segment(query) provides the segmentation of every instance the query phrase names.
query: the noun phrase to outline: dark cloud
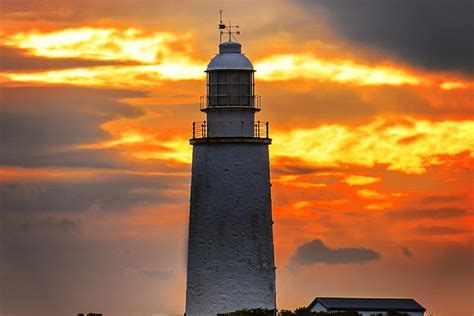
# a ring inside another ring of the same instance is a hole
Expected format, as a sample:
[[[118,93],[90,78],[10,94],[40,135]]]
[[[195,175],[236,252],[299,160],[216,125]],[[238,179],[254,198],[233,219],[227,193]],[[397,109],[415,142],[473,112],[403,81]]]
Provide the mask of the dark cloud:
[[[178,304],[177,299],[169,297],[169,286],[180,284],[185,280],[175,278],[170,271],[182,271],[184,267],[180,262],[182,247],[176,235],[162,236],[163,241],[140,238],[107,238],[101,240],[87,233],[87,218],[83,217],[80,224],[75,219],[66,217],[49,217],[44,214],[29,216],[28,221],[14,214],[0,218],[2,226],[0,230],[0,281],[2,285],[1,304],[2,315],[74,315],[81,311],[100,311],[107,315],[125,316],[135,313],[150,315],[159,311],[170,311]],[[141,271],[135,267],[149,266],[151,263],[162,268],[162,274],[149,270],[149,276],[128,271]],[[131,250],[131,254],[126,253],[127,248]],[[78,233],[75,227],[81,228]]]
[[[320,263],[333,264],[345,264],[362,263],[370,261],[379,260],[381,256],[379,253],[371,249],[361,247],[359,248],[331,248],[326,246],[321,240],[315,239],[315,240],[305,243],[298,247],[295,254],[291,260],[297,263],[304,265],[308,265]]]
[[[427,197],[426,197],[421,201],[425,204],[430,204],[445,203],[456,202],[462,199],[458,196],[450,195],[432,195]]]
[[[429,218],[433,219],[454,218],[467,216],[473,213],[470,210],[461,208],[447,208],[441,208],[419,209],[406,209],[394,211],[387,212],[387,216],[397,219],[412,219]]]
[[[343,0],[321,0],[317,1],[301,0],[301,4],[317,13],[327,11],[330,23],[348,40],[381,49],[399,56],[403,59],[430,69],[439,70],[456,70],[472,74],[474,70],[474,42],[472,38],[474,31],[473,22],[474,2],[470,0],[447,1],[443,0],[390,0],[386,1],[372,0],[349,1]]]
[[[259,85],[259,93],[266,96],[264,101],[265,118],[269,120],[273,126],[286,127],[292,127],[296,126],[303,127],[309,126],[313,127],[316,123],[329,122],[348,122],[360,120],[376,115],[378,110],[376,106],[368,102],[361,96],[358,90],[327,83],[314,83],[314,87],[303,92],[296,92],[281,87],[281,83],[275,82],[261,82]],[[292,116],[280,114],[285,113],[289,110],[288,104],[291,104]]]
[[[458,234],[469,233],[470,231],[468,230],[459,228],[442,226],[420,226],[416,228],[413,230],[417,233],[425,235],[447,235]]]
[[[306,175],[324,173],[328,173],[333,172],[340,171],[340,169],[332,168],[329,167],[325,168],[311,166],[307,164],[302,160],[288,157],[278,159],[276,163],[272,165],[272,173],[279,175]]]
[[[30,218],[26,218],[19,226],[20,230],[27,233],[35,231],[46,231],[51,232],[55,231],[59,234],[78,233],[80,232],[79,225],[73,220],[65,218],[60,220],[54,219],[55,220],[47,219],[31,220]]]
[[[75,212],[85,210],[93,207],[108,211],[125,210],[132,206],[140,204],[161,203],[180,201],[183,197],[168,192],[172,189],[176,190],[187,183],[183,177],[173,176],[103,175],[96,178],[83,180],[71,178],[63,181],[37,181],[7,182],[0,183],[0,212],[10,213],[25,212]]]
[[[8,165],[17,165],[31,167],[80,167],[103,168],[126,168],[130,167],[130,163],[124,161],[120,155],[119,150],[113,149],[76,149],[70,148],[54,150],[53,148],[42,148],[30,153],[26,150],[20,151],[20,148],[16,148],[7,152],[0,151],[3,155],[0,159],[1,164]]]
[[[412,258],[414,256],[411,250],[407,247],[401,247],[401,250],[403,254],[404,255],[409,258]]]
[[[122,117],[131,118],[145,114],[142,110],[119,101],[120,99],[134,97],[145,97],[145,93],[122,90],[52,87],[20,87],[16,88],[4,88],[2,92],[0,112],[0,163],[4,164],[25,166],[52,165],[55,160],[59,166],[80,165],[81,161],[86,161],[88,166],[93,165],[95,159],[100,166],[113,161],[107,151],[102,151],[86,149],[77,149],[77,145],[89,144],[105,140],[110,136],[100,127],[105,122]]]
[[[320,124],[327,123],[361,124],[374,117],[382,115],[405,115],[420,116],[432,119],[464,119],[474,117],[471,104],[465,100],[469,97],[456,96],[462,100],[447,98],[439,94],[440,103],[434,105],[430,99],[430,91],[420,91],[420,87],[396,86],[378,86],[352,87],[345,85],[327,83],[309,82],[300,83],[303,85],[308,85],[308,89],[296,92],[290,88],[286,88],[275,82],[260,82],[258,92],[265,96],[263,107],[264,120],[269,120],[272,126],[282,129],[298,127],[305,128],[312,128]],[[291,103],[291,116],[280,115],[287,112],[289,107]],[[296,80],[286,83],[295,85],[300,81]]]
[[[8,47],[0,46],[0,71],[16,72],[37,71],[41,71],[63,69],[83,67],[101,66],[108,65],[117,65],[132,64],[116,61],[110,61],[88,60],[80,59],[62,58],[56,59],[37,57],[27,55],[25,50]]]

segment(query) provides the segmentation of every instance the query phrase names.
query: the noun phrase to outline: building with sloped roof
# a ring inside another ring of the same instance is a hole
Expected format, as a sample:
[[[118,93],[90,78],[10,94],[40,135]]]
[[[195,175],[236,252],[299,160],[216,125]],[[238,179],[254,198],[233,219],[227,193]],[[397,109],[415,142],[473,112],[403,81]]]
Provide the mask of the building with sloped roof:
[[[318,312],[355,311],[359,313],[363,316],[384,315],[389,312],[395,312],[406,313],[411,316],[424,316],[426,309],[413,299],[407,298],[349,298],[327,297],[316,297],[308,307],[311,312]]]

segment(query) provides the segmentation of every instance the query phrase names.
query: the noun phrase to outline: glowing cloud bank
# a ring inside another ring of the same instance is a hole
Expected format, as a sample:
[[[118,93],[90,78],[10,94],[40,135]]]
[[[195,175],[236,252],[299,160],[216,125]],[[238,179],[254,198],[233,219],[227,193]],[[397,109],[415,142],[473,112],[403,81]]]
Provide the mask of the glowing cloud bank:
[[[69,84],[85,86],[99,86],[130,87],[151,86],[159,84],[161,80],[200,80],[204,77],[205,61],[194,58],[191,42],[191,35],[168,32],[148,32],[135,28],[122,29],[108,28],[80,27],[48,32],[40,32],[34,31],[17,33],[4,36],[4,44],[13,47],[25,50],[31,56],[53,59],[73,58],[78,59],[131,63],[127,65],[96,66],[57,70],[30,72],[7,72],[2,74],[0,78],[3,82],[25,82],[55,84]],[[434,83],[444,90],[464,89],[472,85],[457,79],[446,81],[435,78],[429,78],[392,65],[373,65],[350,59],[323,59],[312,53],[275,54],[256,61],[257,78],[266,81],[278,81],[298,79],[305,79],[360,86],[375,85],[428,85]]]
[[[383,66],[372,67],[349,60],[327,60],[319,59],[315,56],[311,54],[293,54],[291,55],[280,55],[272,56],[264,60],[257,62],[256,66],[259,77],[265,80],[286,80],[299,78],[314,79],[322,81],[326,81],[359,85],[400,85],[404,84],[413,85],[419,85],[423,79],[407,73],[399,69],[391,67],[381,67]]]
[[[274,141],[273,154],[277,156],[284,156],[301,159],[309,163],[322,166],[340,166],[346,164],[353,164],[371,167],[377,164],[386,165],[388,170],[395,170],[410,174],[422,174],[428,166],[442,164],[441,155],[454,155],[464,152],[472,152],[474,148],[474,121],[449,121],[435,122],[410,118],[400,119],[393,121],[383,118],[378,118],[368,124],[355,127],[349,127],[341,125],[325,125],[312,129],[297,129],[282,133],[274,132]]]

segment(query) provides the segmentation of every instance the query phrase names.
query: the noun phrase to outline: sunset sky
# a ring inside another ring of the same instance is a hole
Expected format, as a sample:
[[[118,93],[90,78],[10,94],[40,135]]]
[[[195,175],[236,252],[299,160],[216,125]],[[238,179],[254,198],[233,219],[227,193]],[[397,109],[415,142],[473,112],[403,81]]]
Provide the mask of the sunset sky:
[[[474,120],[473,104],[474,82],[473,1],[469,0],[358,0],[237,1],[115,0],[2,0],[0,6],[0,101],[0,315],[74,315],[78,312],[98,311],[108,315],[146,315],[184,312],[191,153],[191,123],[205,119],[199,109],[199,97],[205,94],[205,67],[217,51],[219,9],[224,10],[224,18],[240,25],[239,41],[256,69],[256,89],[263,103],[258,119],[270,122],[272,189],[278,308],[290,309],[307,305],[317,296],[413,297],[427,308],[427,316],[465,316],[474,314],[474,215],[473,210]]]

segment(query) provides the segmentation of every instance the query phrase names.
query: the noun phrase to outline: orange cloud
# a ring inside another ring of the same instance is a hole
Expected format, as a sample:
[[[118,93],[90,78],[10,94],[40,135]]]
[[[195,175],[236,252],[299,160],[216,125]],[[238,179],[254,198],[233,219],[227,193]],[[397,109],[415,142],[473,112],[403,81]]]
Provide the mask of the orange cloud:
[[[204,78],[205,62],[194,61],[189,57],[181,56],[167,57],[159,64],[151,64],[131,66],[107,66],[69,69],[27,73],[7,73],[3,75],[10,81],[25,82],[63,83],[79,85],[140,86],[155,86],[159,80],[196,80]],[[265,60],[256,62],[257,78],[268,81],[281,80],[289,80],[297,78],[313,79],[323,82],[332,82],[357,85],[417,85],[421,83],[422,79],[393,68],[383,67],[370,67],[350,61],[325,61],[309,55],[293,55],[289,56],[275,56]],[[118,61],[124,56],[117,54]],[[151,57],[147,56],[145,62]],[[86,52],[86,57],[91,56]]]
[[[120,147],[132,157],[137,159],[144,160],[154,159],[165,160],[182,163],[191,163],[191,147],[186,139],[160,139],[152,132],[144,130],[142,131],[135,130],[117,131],[118,127],[108,127],[111,128],[110,132],[114,135],[114,139],[103,143],[86,145],[81,147],[88,148],[101,148]]]
[[[423,79],[399,69],[393,67],[383,66],[378,66],[372,67],[350,60],[328,60],[320,59],[312,54],[307,53],[305,54],[291,54],[271,56],[263,60],[256,62],[256,69],[258,69],[258,77],[264,80],[286,80],[299,78],[316,79],[316,80],[359,85],[418,85],[422,83]]]
[[[352,164],[372,167],[377,164],[386,165],[388,170],[395,170],[410,174],[423,174],[428,166],[443,164],[442,155],[454,155],[464,152],[469,152],[472,158],[474,147],[474,121],[446,121],[434,122],[426,120],[418,120],[408,117],[402,120],[393,122],[386,118],[380,117],[367,124],[354,127],[340,125],[324,125],[311,129],[296,129],[283,133],[278,131],[272,134],[275,140],[271,151],[274,156],[287,156],[291,158],[299,158],[308,163],[320,166],[332,166],[337,167],[347,164]],[[412,137],[412,142],[402,141],[408,137]],[[423,137],[414,137],[422,133]]]
[[[374,183],[379,182],[382,180],[380,178],[367,176],[354,175],[350,175],[346,177],[345,176],[344,180],[346,183],[352,186],[361,185],[373,184]]]
[[[151,137],[147,135],[145,136],[135,131],[126,131],[120,134],[120,138],[107,142],[102,146],[107,147],[113,147],[118,145],[129,144],[142,143],[146,141],[148,142],[153,140],[152,137]]]
[[[325,183],[321,183],[323,182],[316,183],[310,182],[304,179],[295,175],[287,175],[279,177],[273,180],[274,183],[278,183],[287,186],[302,188],[318,188],[325,187],[328,185]]]
[[[131,155],[135,158],[145,160],[152,159],[169,160],[184,163],[191,163],[192,159],[191,150],[188,140],[175,139],[173,140],[165,141],[160,144],[168,150],[152,151],[154,152],[147,151],[143,151],[135,152]]]
[[[444,81],[440,86],[441,89],[445,90],[449,90],[466,88],[469,86],[468,84],[463,82],[457,81]]]
[[[9,72],[2,74],[2,81],[81,85],[86,86],[104,86],[145,87],[158,85],[161,80],[192,80],[203,79],[206,61],[197,59],[193,55],[190,33],[150,32],[135,28],[126,29],[81,27],[48,32],[29,31],[3,36],[5,45],[23,49],[30,55],[49,58],[74,58],[107,61],[119,61],[137,63],[137,65],[122,65],[91,67],[24,73]],[[344,58],[321,58],[312,53],[292,53],[282,54],[269,52],[269,56],[255,61],[258,79],[269,81],[276,81],[296,79],[305,79],[361,86],[372,85],[438,85],[445,90],[466,88],[473,86],[468,81],[454,78],[447,81],[436,77],[423,75],[413,71],[408,71],[394,65],[370,65],[365,62]]]
[[[185,49],[181,51],[171,48],[172,44],[179,43],[183,44],[190,38],[190,34],[177,34],[169,32],[155,32],[147,35],[143,30],[132,28],[122,30],[111,28],[102,28],[83,27],[72,29],[66,29],[47,33],[33,32],[24,32],[11,35],[5,40],[5,44],[27,50],[31,55],[52,58],[75,58],[101,60],[135,61],[141,63],[152,64],[175,58],[179,59],[186,58],[186,53],[190,51],[190,45],[182,45]]]
[[[363,189],[356,192],[361,197],[369,199],[382,199],[386,197],[386,195],[375,191],[373,190],[365,189]]]
[[[80,68],[30,73],[7,73],[3,74],[3,81],[26,82],[37,83],[60,84],[64,83],[82,86],[102,86],[125,87],[150,87],[159,85],[161,80],[179,80],[200,79],[204,77],[203,73],[204,69],[202,65],[197,65],[191,64],[187,61],[154,65],[126,66],[107,66],[84,68]]]
[[[25,82],[59,84],[64,83],[85,86],[155,86],[162,80],[177,80],[200,79],[204,77],[205,62],[193,60],[191,53],[190,35],[165,32],[146,33],[142,30],[131,28],[124,30],[109,28],[104,29],[100,28],[83,27],[75,29],[67,29],[48,33],[30,32],[24,32],[7,36],[3,43],[7,45],[26,50],[30,55],[51,58],[71,58],[113,61],[126,61],[139,63],[138,65],[86,67],[78,68],[25,73],[3,73],[3,81]]]
[[[389,208],[393,206],[395,199],[400,197],[405,194],[399,193],[383,193],[368,189],[361,189],[356,192],[357,196],[370,201],[364,208],[368,210],[380,210]]]
[[[394,170],[409,174],[423,174],[427,167],[449,163],[449,157],[468,152],[469,157],[473,159],[474,143],[474,121],[438,121],[420,120],[408,117],[397,119],[379,117],[364,125],[348,126],[335,124],[323,125],[309,129],[296,129],[272,132],[273,142],[271,149],[272,161],[277,162],[282,158],[299,159],[308,166],[325,167],[339,167],[347,165],[357,165],[367,167],[384,164],[388,170]],[[191,163],[191,148],[186,137],[178,136],[171,139],[158,139],[158,135],[150,131],[124,130],[117,126],[111,132],[115,138],[101,145],[105,147],[121,146],[130,147],[130,156],[140,159],[155,159],[172,160],[184,163]],[[321,187],[325,184],[289,177],[281,177],[278,181],[285,185],[304,187]],[[351,175],[342,180],[350,185],[363,185],[379,182],[379,178],[365,176]]]

